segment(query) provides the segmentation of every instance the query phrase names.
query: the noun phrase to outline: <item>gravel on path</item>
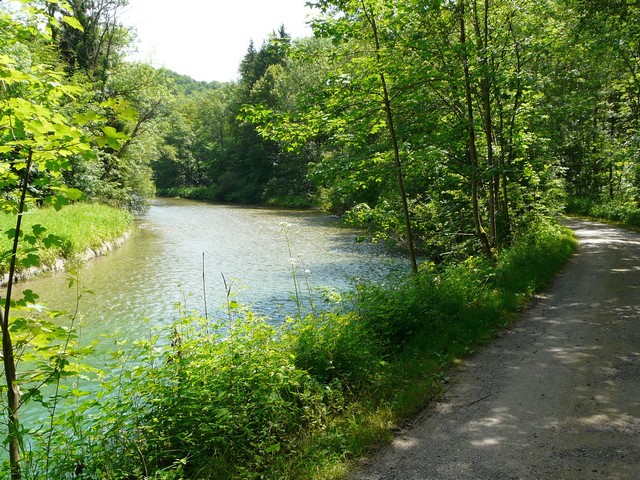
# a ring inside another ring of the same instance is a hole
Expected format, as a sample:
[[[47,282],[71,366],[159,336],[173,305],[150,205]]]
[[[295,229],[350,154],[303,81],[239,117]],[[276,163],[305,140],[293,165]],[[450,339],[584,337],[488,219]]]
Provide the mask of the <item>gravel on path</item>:
[[[640,479],[640,235],[594,222],[570,220],[567,225],[574,230],[581,245],[567,266],[543,294],[537,296],[528,312],[494,342],[471,357],[453,375],[447,393],[437,402],[429,406],[389,447],[363,462],[363,466],[351,476],[352,480],[577,479]]]

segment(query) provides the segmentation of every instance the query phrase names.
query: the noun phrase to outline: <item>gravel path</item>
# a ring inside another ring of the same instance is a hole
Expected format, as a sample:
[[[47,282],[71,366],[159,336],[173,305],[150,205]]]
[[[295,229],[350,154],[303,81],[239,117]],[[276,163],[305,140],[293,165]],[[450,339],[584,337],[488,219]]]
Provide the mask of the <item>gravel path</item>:
[[[365,462],[362,468],[351,477],[355,480],[478,479],[640,479],[640,235],[593,222],[572,221],[567,225],[575,230],[581,247],[546,293],[537,298],[531,308],[515,325],[492,344],[473,356],[453,375],[449,390],[440,401],[430,406],[387,448]]]

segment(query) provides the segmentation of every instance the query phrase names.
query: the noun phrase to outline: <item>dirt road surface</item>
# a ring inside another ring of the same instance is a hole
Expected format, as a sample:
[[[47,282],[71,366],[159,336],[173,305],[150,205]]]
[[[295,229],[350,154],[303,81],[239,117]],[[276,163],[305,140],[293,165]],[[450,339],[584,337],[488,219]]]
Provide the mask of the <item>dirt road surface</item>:
[[[580,242],[579,248],[566,267],[544,294],[538,296],[528,312],[496,341],[473,356],[453,375],[449,390],[440,401],[430,406],[387,448],[365,462],[363,468],[353,474],[353,480],[574,479],[640,479],[640,235],[592,222],[572,221],[568,224],[575,232]]]

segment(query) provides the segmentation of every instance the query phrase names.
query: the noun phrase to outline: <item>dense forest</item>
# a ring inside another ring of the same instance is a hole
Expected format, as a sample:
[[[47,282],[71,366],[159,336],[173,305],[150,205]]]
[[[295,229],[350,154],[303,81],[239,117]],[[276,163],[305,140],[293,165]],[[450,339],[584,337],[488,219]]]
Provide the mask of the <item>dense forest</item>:
[[[87,198],[139,210],[154,192],[226,202],[321,207],[342,213],[349,222],[367,228],[373,236],[420,252],[437,261],[462,258],[477,249],[492,257],[510,240],[511,232],[538,216],[553,215],[567,206],[583,214],[603,203],[620,218],[637,203],[640,99],[637,6],[635,2],[562,0],[539,2],[314,1],[313,38],[291,39],[283,25],[260,45],[250,44],[240,65],[237,83],[198,82],[177,73],[125,61],[135,35],[118,23],[118,13],[126,2],[119,0],[45,2],[40,14],[50,18],[48,35],[18,36],[3,28],[5,67],[45,69],[82,93],[55,100],[96,136],[89,156],[69,155],[70,169],[64,171],[65,185],[81,190]],[[22,50],[20,66],[9,63]],[[22,95],[5,87],[3,96]]]
[[[7,395],[9,468],[12,478],[238,478],[309,478],[326,468],[327,458],[341,460],[365,448],[363,424],[387,424],[363,413],[367,408],[407,414],[429,395],[445,367],[489,337],[533,290],[542,286],[571,251],[571,242],[554,222],[566,210],[640,225],[640,4],[634,0],[316,0],[308,3],[314,8],[313,37],[293,40],[282,25],[261,43],[248,45],[235,82],[199,82],[178,73],[126,60],[136,35],[118,21],[126,0],[0,1],[0,182],[2,210],[17,215],[17,227],[7,232],[15,248],[4,255],[15,267],[17,243],[52,244],[58,241],[39,227],[24,236],[19,226],[24,210],[50,205],[58,209],[79,199],[139,212],[156,193],[222,202],[320,208],[336,212],[371,238],[406,250],[414,275],[389,289],[362,286],[334,312],[299,319],[281,332],[230,301],[229,324],[213,327],[189,319],[172,328],[170,341],[117,347],[112,374],[95,374],[105,394],[62,417],[56,414],[56,402],[44,399],[39,387],[88,371],[69,368],[72,342],[68,331],[33,320],[10,323],[9,309],[27,308],[35,296],[13,301],[10,288],[0,313]],[[28,451],[16,412],[26,399],[39,402],[52,413],[49,427],[29,432],[40,439],[41,453]],[[28,380],[39,386],[21,393],[16,381],[11,335],[22,349],[33,348],[44,357],[42,372]],[[396,395],[399,374],[411,385],[427,385],[410,406]],[[75,402],[88,393],[70,387],[67,394]],[[149,368],[124,369],[132,356]]]
[[[251,44],[242,62],[239,82],[183,99],[178,105],[162,157],[152,163],[160,191],[177,192],[175,186],[192,195],[222,201],[322,206],[345,214],[346,220],[370,230],[372,236],[403,244],[436,260],[459,259],[477,250],[494,257],[503,245],[508,245],[512,232],[540,216],[553,216],[567,206],[581,214],[598,204],[619,217],[637,205],[639,139],[637,134],[640,96],[638,45],[638,5],[627,1],[580,2],[563,0],[540,2],[418,2],[334,1],[312,2],[319,14],[313,22],[315,38],[291,40],[282,27],[258,48]]]

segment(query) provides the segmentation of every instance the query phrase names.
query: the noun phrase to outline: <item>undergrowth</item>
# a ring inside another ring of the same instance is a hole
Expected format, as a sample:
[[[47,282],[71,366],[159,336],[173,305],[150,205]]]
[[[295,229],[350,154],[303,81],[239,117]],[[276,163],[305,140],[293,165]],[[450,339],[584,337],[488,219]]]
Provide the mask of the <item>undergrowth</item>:
[[[393,286],[362,285],[352,294],[351,306],[292,319],[275,326],[229,300],[229,318],[219,322],[187,316],[171,327],[168,335],[130,344],[114,343],[114,353],[99,376],[100,392],[86,401],[80,391],[66,415],[57,417],[49,464],[35,452],[31,458],[31,478],[119,479],[123,478],[282,479],[341,479],[354,459],[389,439],[393,427],[440,393],[447,380],[447,369],[491,338],[525,306],[533,293],[547,284],[573,251],[576,243],[568,230],[552,225],[541,224],[518,237],[513,247],[502,252],[497,265],[475,256],[456,266],[423,265],[419,275],[396,282]]]
[[[613,222],[636,228],[640,228],[640,207],[636,201],[628,200],[611,200],[597,201],[590,199],[578,197],[574,197],[569,199],[565,210],[567,214],[590,217],[599,220]]]
[[[160,190],[158,194],[165,197],[173,197],[204,201],[213,202],[252,203],[241,197],[237,197],[226,195],[217,188],[212,185],[207,187],[176,187]],[[316,206],[316,202],[311,197],[300,194],[289,193],[281,195],[271,195],[263,197],[260,203],[268,206],[288,208],[308,208]]]

